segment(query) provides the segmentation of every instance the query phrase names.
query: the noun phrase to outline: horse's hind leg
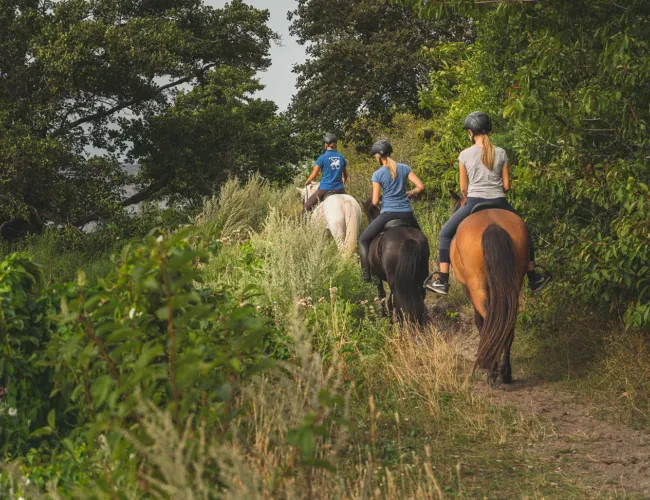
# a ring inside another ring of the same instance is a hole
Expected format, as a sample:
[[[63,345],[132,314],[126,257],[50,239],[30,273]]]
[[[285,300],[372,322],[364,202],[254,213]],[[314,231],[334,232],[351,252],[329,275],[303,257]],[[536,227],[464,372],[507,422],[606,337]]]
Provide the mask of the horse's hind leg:
[[[393,325],[396,321],[395,314],[394,299],[394,295],[392,291],[391,291],[387,301],[388,312],[390,320]]]
[[[479,312],[475,308],[475,324],[479,332],[481,331],[483,327],[484,319]]]
[[[377,278],[378,296],[379,297],[383,315],[387,315],[390,314],[388,303],[386,299],[386,293],[384,283],[381,279]]]

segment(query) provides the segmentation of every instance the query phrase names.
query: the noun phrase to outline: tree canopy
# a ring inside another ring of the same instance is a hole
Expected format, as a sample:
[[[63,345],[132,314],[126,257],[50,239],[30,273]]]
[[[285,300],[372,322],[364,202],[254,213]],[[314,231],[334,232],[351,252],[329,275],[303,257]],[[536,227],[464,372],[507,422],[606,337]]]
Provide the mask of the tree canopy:
[[[238,172],[236,160],[244,158],[244,172],[262,156],[266,159],[264,170],[283,161],[272,145],[262,153],[259,146],[265,133],[285,133],[272,103],[252,98],[250,93],[260,88],[253,74],[270,66],[268,50],[277,36],[267,25],[268,13],[236,0],[219,9],[206,6],[202,0],[59,0],[9,0],[0,5],[0,223],[5,230],[28,222],[33,228],[48,222],[80,224],[106,216],[118,207],[165,193],[189,193],[188,184],[200,185],[199,196],[232,172]],[[124,187],[130,181],[118,163],[126,156],[146,164],[139,181],[140,192],[130,199],[123,201]],[[195,154],[225,159],[205,164],[200,171],[190,171],[201,163]],[[88,158],[88,148],[102,148],[106,153],[99,157]],[[199,126],[204,143],[188,145]],[[154,166],[153,158],[165,158]]]
[[[363,0],[352,2],[345,0],[299,0],[296,10],[290,13],[291,31],[306,48],[309,60],[295,68],[298,78],[297,92],[292,105],[292,109],[303,129],[346,131],[362,114],[387,122],[396,110],[420,113],[418,88],[426,82],[431,68],[421,49],[443,41],[468,41],[473,37],[471,24],[457,17],[438,21],[423,20],[411,9],[387,0]]]

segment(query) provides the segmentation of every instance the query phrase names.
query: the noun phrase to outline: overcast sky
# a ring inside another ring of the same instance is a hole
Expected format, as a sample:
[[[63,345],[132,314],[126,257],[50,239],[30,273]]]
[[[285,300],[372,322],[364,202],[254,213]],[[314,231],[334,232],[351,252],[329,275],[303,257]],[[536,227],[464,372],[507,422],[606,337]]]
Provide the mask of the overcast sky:
[[[261,96],[276,102],[281,111],[285,110],[290,101],[295,89],[296,78],[292,71],[293,66],[297,63],[303,62],[305,58],[305,50],[289,34],[289,22],[287,18],[287,13],[295,8],[296,0],[245,0],[245,2],[253,6],[270,11],[270,27],[281,35],[283,40],[280,47],[273,45],[271,49],[271,54],[273,65],[268,71],[260,74],[261,83],[266,87]],[[205,0],[206,4],[222,8],[228,1],[224,0]]]

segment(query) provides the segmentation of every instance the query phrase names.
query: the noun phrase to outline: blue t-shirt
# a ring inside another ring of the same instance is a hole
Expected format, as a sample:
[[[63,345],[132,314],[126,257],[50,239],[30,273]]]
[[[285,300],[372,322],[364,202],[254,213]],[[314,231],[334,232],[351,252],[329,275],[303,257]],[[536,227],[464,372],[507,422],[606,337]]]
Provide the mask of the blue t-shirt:
[[[347,165],[347,162],[341,153],[334,150],[327,150],[324,154],[317,159],[316,164],[320,169],[322,173],[322,178],[320,184],[319,189],[324,190],[340,190],[344,188],[342,177],[343,172]]]
[[[397,166],[397,175],[395,179],[392,178],[389,168],[385,166],[375,171],[372,177],[372,181],[379,183],[383,191],[381,213],[390,212],[412,212],[412,208],[406,192],[407,179],[412,170],[406,165],[399,163]]]

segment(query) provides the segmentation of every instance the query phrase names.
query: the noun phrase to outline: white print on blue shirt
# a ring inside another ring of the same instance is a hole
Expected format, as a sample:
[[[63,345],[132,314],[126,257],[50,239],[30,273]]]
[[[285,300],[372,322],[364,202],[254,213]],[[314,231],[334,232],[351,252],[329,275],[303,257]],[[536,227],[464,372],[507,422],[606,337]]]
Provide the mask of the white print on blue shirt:
[[[341,158],[331,158],[330,161],[330,168],[338,170],[340,170],[341,166]]]

